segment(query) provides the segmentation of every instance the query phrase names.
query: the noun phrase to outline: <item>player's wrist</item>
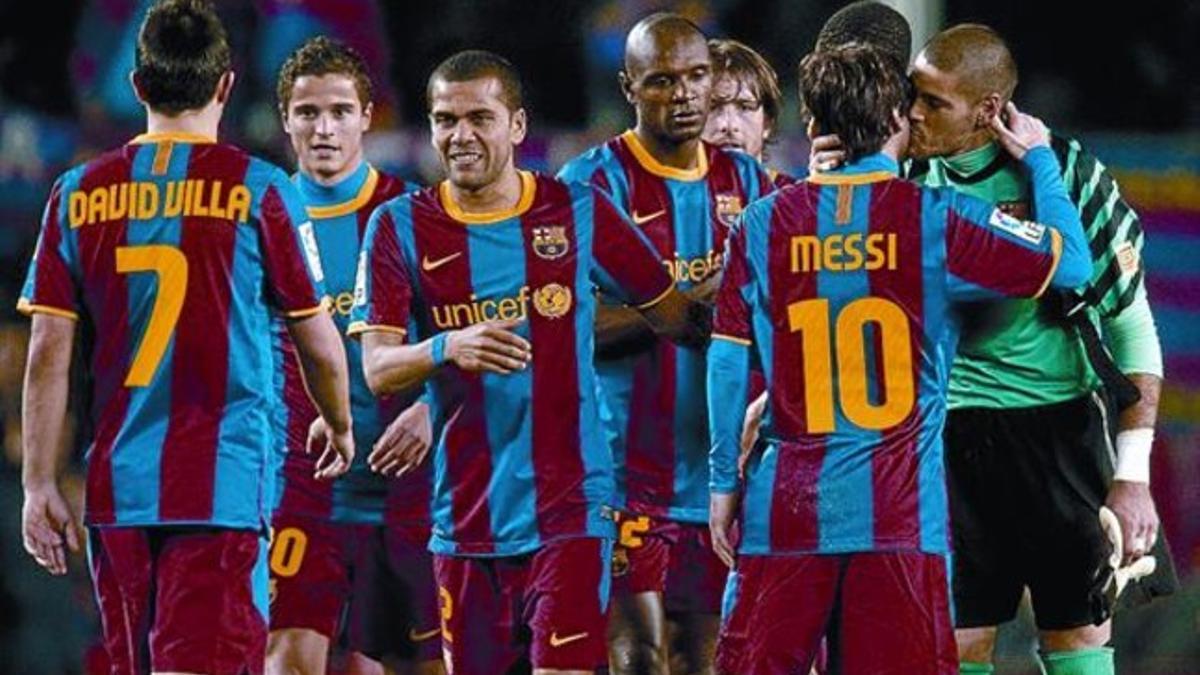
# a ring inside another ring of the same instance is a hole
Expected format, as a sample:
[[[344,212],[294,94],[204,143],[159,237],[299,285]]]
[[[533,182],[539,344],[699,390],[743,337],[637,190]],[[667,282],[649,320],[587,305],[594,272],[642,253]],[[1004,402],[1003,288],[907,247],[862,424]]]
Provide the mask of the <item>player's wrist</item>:
[[[1153,428],[1138,428],[1118,432],[1116,441],[1117,461],[1113,479],[1124,481],[1149,484],[1150,479],[1150,456],[1153,444],[1154,432]]]
[[[434,336],[430,341],[430,355],[434,368],[439,367],[446,363],[450,359],[448,342],[450,337],[445,331]]]

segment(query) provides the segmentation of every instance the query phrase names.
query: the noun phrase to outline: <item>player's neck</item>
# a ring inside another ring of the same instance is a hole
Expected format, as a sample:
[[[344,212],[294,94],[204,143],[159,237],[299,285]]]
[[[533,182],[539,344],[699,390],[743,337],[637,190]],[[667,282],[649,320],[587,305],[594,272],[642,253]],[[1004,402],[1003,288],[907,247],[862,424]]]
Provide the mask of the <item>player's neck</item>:
[[[356,156],[349,161],[340,169],[332,173],[313,170],[301,163],[299,165],[299,171],[305,178],[322,187],[335,187],[360,170],[365,163],[361,149]]]
[[[459,187],[452,182],[448,182],[450,199],[466,214],[482,214],[506,211],[515,208],[521,200],[523,183],[520,174],[514,166],[509,166],[496,181],[474,190]]]
[[[204,136],[215,140],[218,135],[219,124],[221,119],[222,107],[214,104],[209,104],[203,108],[184,111],[176,115],[172,116],[160,113],[147,109],[147,125],[146,129],[148,134],[184,134]]]
[[[635,127],[634,132],[638,140],[650,155],[659,163],[665,166],[677,169],[688,170],[695,169],[699,164],[699,149],[701,141],[698,137],[679,143],[664,143],[650,134],[640,124]]]

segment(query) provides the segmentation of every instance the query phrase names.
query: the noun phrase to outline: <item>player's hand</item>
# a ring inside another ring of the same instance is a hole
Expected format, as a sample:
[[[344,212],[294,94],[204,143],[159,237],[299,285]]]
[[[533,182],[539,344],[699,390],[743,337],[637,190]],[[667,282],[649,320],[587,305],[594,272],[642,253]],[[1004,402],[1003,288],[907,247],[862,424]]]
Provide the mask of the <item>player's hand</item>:
[[[1134,481],[1114,480],[1110,488],[1106,500],[1106,506],[1114,513],[1121,527],[1123,556],[1121,562],[1121,566],[1127,566],[1151,550],[1157,538],[1160,522],[1148,484]]]
[[[1017,159],[1023,159],[1027,151],[1035,147],[1048,146],[1050,142],[1049,131],[1043,122],[1038,118],[1018,111],[1015,105],[1011,101],[1006,104],[1007,122],[999,115],[993,117],[990,122],[992,134],[1007,152]]]
[[[719,289],[722,276],[719,272],[710,276],[701,282],[682,292],[690,299],[695,302],[710,306],[714,304],[716,295]]]
[[[1156,557],[1149,555],[1141,555],[1128,564],[1124,563],[1124,539],[1120,522],[1114,512],[1104,505],[1099,510],[1099,519],[1102,530],[1108,539],[1113,550],[1106,564],[1113,569],[1109,584],[1102,591],[1110,611],[1128,583],[1152,574],[1157,566]]]
[[[740,451],[737,464],[739,477],[744,480],[745,476],[745,467],[758,440],[758,434],[765,411],[768,393],[764,392],[750,404],[746,409],[740,443]]]
[[[491,372],[501,374],[509,374],[526,368],[531,358],[531,345],[526,339],[511,331],[525,319],[485,321],[466,328],[450,332],[446,338],[445,357],[459,368],[468,372]]]
[[[371,470],[385,476],[398,477],[420,465],[427,456],[432,444],[432,428],[428,403],[417,401],[400,413],[385,430],[374,446],[367,460]]]
[[[335,478],[347,472],[351,466],[355,452],[353,435],[350,426],[340,432],[335,432],[322,417],[317,417],[310,426],[305,451],[311,454],[316,449],[320,449],[321,453],[315,465],[314,478],[324,480]]]
[[[734,566],[736,551],[732,541],[732,529],[738,505],[738,493],[710,493],[710,509],[709,526],[714,551],[722,561],[730,568]]]
[[[808,169],[811,174],[830,171],[841,167],[845,161],[845,153],[843,144],[837,135],[831,134],[814,137],[811,141],[809,164]]]
[[[54,575],[64,575],[67,571],[67,547],[72,552],[79,552],[81,547],[81,537],[73,511],[55,482],[25,487],[22,515],[22,531],[24,547],[37,563]]]

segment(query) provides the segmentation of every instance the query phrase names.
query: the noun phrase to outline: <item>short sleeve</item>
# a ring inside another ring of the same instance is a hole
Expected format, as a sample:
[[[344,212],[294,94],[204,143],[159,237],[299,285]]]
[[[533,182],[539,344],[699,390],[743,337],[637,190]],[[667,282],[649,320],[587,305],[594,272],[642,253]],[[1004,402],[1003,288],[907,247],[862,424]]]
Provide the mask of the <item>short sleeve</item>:
[[[277,311],[290,318],[300,318],[313,315],[324,308],[323,269],[312,223],[307,218],[302,199],[294,185],[279,171],[275,171],[261,199],[258,221],[270,301]]]
[[[354,335],[372,331],[386,331],[405,335],[409,324],[413,292],[410,274],[402,254],[395,218],[387,203],[374,210],[365,232],[357,268],[355,288],[355,301],[348,333]]]
[[[1062,253],[1062,237],[1058,231],[1041,223],[1014,218],[982,200],[948,190],[939,190],[935,194],[948,196],[945,233],[949,297],[956,301],[979,300],[1000,297],[1037,297],[1045,290],[1054,274]]]
[[[723,277],[716,296],[712,339],[722,339],[748,345],[752,342],[751,321],[751,308],[747,298],[751,281],[747,251],[746,225],[744,221],[731,232],[726,247]]]
[[[18,304],[17,309],[25,314],[42,313],[77,319],[79,314],[78,271],[77,255],[73,253],[72,239],[74,235],[62,221],[62,179],[54,184],[43,214],[37,244],[29,266]]]

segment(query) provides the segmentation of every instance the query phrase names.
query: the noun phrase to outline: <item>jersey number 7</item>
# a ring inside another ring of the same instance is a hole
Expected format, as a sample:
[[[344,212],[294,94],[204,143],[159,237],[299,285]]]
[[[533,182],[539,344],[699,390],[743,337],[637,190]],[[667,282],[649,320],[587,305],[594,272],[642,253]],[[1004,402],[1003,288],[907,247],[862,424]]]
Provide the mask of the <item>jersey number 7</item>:
[[[143,387],[149,385],[163,357],[180,315],[184,300],[188,277],[188,263],[186,257],[178,248],[167,245],[122,246],[116,249],[116,272],[123,274],[154,272],[157,278],[157,287],[154,304],[146,327],[124,384],[128,387]]]
[[[835,431],[833,357],[836,352],[839,403],[845,419],[860,428],[874,430],[889,428],[903,421],[912,411],[915,401],[915,386],[912,367],[911,334],[908,318],[898,304],[885,299],[868,297],[849,302],[838,314],[835,325],[835,334],[831,335],[830,302],[825,297],[800,301],[788,305],[789,330],[801,333],[807,433],[829,433]],[[877,404],[871,401],[867,365],[867,345],[863,330],[869,324],[875,324],[882,352],[876,358],[882,363],[883,379],[882,401]]]

